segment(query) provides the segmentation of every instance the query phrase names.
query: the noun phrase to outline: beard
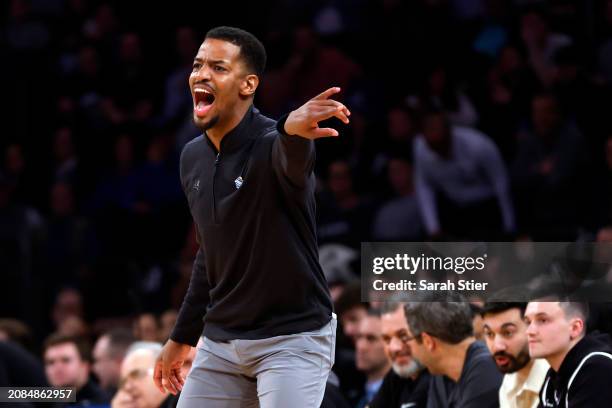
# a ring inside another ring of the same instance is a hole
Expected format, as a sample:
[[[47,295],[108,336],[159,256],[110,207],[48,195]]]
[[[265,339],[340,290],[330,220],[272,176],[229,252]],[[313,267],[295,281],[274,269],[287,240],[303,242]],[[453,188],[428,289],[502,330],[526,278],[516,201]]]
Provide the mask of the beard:
[[[420,372],[424,367],[418,360],[413,358],[409,363],[405,365],[401,365],[394,363],[392,365],[393,370],[399,377],[404,378],[408,378]]]
[[[219,120],[219,116],[217,115],[213,117],[209,120],[205,122],[203,122],[199,121],[199,120],[195,114],[194,113],[193,121],[196,127],[203,132],[204,132],[211,128],[217,124]]]
[[[499,352],[494,354],[493,358],[498,368],[502,373],[506,374],[513,373],[518,371],[524,367],[530,362],[530,358],[529,351],[528,347],[523,347],[516,357],[511,355],[504,352]],[[495,360],[496,356],[504,357],[508,358],[508,363],[505,367],[500,367]]]

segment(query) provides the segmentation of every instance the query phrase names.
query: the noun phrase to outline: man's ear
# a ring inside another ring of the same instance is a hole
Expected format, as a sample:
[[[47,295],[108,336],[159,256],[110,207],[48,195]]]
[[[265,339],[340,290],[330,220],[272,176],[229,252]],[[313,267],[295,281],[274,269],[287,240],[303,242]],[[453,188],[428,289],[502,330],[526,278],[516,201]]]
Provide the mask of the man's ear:
[[[426,350],[432,351],[434,350],[436,346],[434,338],[432,337],[427,333],[423,332],[421,335],[423,345],[428,349]]]
[[[241,90],[240,88],[241,95],[246,96],[252,96],[255,92],[257,88],[259,83],[259,79],[257,75],[253,74],[248,74],[244,79],[241,84]]]
[[[582,319],[574,318],[570,323],[570,338],[573,340],[577,338],[582,334],[585,329],[584,325],[584,321]]]

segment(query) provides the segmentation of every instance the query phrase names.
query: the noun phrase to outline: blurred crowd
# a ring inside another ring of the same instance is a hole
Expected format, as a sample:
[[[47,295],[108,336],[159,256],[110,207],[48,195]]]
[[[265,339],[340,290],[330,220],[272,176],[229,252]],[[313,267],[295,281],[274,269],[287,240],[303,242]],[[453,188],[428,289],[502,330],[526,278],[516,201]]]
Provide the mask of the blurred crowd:
[[[24,333],[26,348],[42,357],[42,339],[53,333],[85,338],[91,343],[114,326],[138,327],[137,340],[164,341],[188,285],[197,242],[178,176],[178,158],[184,144],[200,133],[191,122],[193,104],[186,80],[205,31],[217,25],[236,25],[257,34],[268,50],[268,65],[254,104],[265,114],[276,119],[330,86],[342,87],[341,99],[352,111],[350,126],[332,120],[342,137],[317,142],[318,222],[319,254],[335,300],[359,271],[359,245],[364,241],[463,240],[612,241],[612,121],[608,112],[612,102],[612,0],[523,0],[337,0],[252,2],[237,12],[234,5],[187,1],[173,6],[102,0],[9,0],[0,9],[0,80],[3,127],[0,147],[0,316],[10,318],[10,333]]]

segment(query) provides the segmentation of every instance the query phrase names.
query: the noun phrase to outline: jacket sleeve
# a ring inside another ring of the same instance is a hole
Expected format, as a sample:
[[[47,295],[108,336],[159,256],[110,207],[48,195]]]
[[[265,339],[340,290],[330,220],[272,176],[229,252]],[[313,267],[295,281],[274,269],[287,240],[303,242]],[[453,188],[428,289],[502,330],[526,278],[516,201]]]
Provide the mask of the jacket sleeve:
[[[205,257],[201,246],[198,251],[194,262],[190,281],[187,293],[180,308],[175,325],[170,336],[170,338],[176,342],[193,346],[197,344],[198,340],[202,333],[204,325],[203,320],[208,305],[210,300],[209,292],[210,288],[208,282],[205,265]]]
[[[276,128],[278,134],[273,144],[272,151],[272,164],[277,174],[288,182],[294,187],[299,189],[304,188],[314,168],[315,158],[315,150],[314,141],[295,135],[288,135],[283,128],[288,115],[285,115],[278,120]]]
[[[178,314],[176,323],[171,333],[170,338],[179,343],[195,346],[202,333],[204,325],[203,319],[208,305],[210,301],[210,297],[209,293],[210,289],[205,264],[205,255],[200,243],[193,265],[188,289]],[[180,163],[180,172],[181,182],[184,192],[187,193],[186,175],[190,160],[187,151],[189,146],[186,146],[182,153]],[[198,234],[197,239],[199,244],[201,241]]]
[[[569,387],[568,394],[568,407],[582,407],[597,408],[609,407],[612,400],[612,389],[610,377],[612,370],[612,355],[608,353],[601,353],[590,357],[580,369]]]

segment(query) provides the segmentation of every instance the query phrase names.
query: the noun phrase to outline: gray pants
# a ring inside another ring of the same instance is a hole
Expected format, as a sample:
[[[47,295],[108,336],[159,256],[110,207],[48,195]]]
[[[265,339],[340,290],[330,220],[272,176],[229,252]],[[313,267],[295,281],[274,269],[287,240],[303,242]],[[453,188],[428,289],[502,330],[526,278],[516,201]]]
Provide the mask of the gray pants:
[[[240,408],[244,407],[279,408],[318,408],[322,401],[327,379],[334,362],[337,321],[335,313],[328,324],[316,330],[289,335],[277,336],[259,340],[234,340],[227,342],[214,342],[206,337],[198,349],[192,368],[183,387],[177,408]]]

